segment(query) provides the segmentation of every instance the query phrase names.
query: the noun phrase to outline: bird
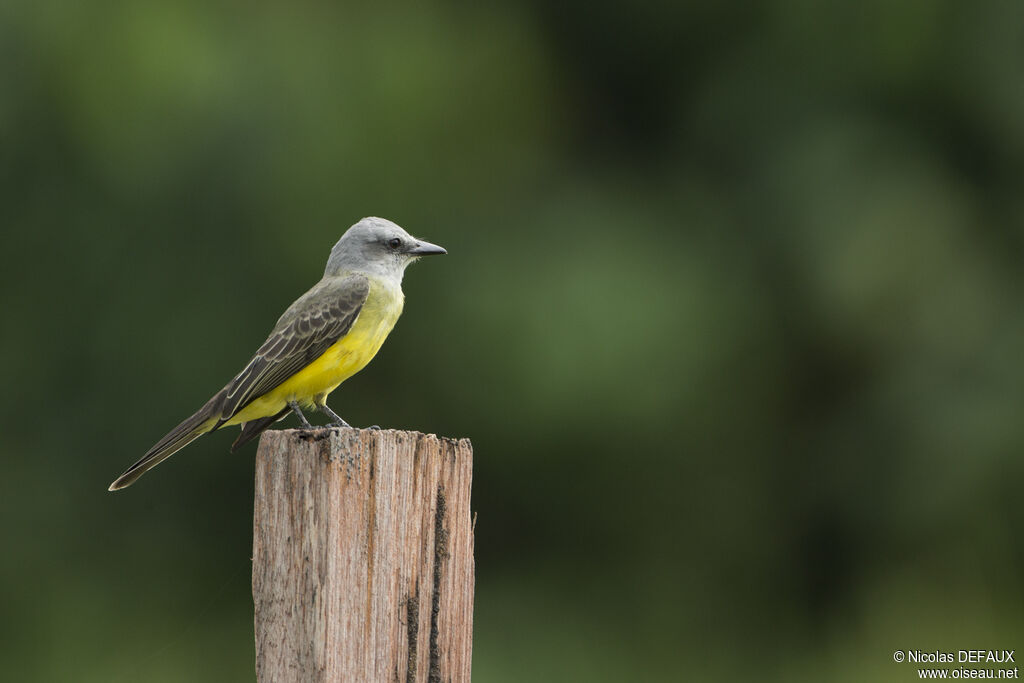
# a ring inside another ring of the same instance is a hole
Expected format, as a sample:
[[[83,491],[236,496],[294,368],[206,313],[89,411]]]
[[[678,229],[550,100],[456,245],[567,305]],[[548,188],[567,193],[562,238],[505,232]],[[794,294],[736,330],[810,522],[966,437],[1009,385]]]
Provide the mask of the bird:
[[[241,432],[231,447],[232,452],[290,413],[294,413],[305,430],[312,427],[301,410],[315,408],[330,418],[330,426],[351,427],[325,403],[329,393],[368,364],[376,354],[404,310],[404,294],[401,286],[405,269],[421,257],[448,253],[443,247],[415,238],[390,220],[367,216],[350,227],[333,246],[322,278],[285,310],[260,348],[244,368],[196,412],[176,426],[110,485],[110,492],[126,488],[148,471],[204,434],[232,425],[240,425]]]

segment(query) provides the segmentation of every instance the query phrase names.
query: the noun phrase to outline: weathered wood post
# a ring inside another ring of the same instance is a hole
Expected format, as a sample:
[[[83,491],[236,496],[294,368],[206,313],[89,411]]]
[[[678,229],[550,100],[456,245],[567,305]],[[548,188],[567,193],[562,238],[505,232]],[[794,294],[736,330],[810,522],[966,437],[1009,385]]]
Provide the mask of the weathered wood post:
[[[326,429],[269,431],[263,434],[256,457],[253,568],[257,681],[261,683],[364,682],[466,682],[470,681],[474,577],[473,536],[470,508],[472,444],[410,431]]]

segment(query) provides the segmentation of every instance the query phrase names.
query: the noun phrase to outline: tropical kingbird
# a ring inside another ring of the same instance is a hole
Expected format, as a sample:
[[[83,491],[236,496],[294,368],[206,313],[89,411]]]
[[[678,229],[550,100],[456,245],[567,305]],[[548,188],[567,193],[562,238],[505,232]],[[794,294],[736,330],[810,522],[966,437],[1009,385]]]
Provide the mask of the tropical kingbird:
[[[305,429],[312,427],[300,409],[315,407],[331,418],[331,426],[350,426],[326,405],[326,396],[340,384],[363,368],[376,354],[402,312],[405,298],[400,285],[407,266],[422,256],[447,253],[442,247],[414,238],[392,221],[368,216],[348,229],[333,247],[322,279],[287,309],[247,366],[193,415],[174,428],[108,487],[112,491],[127,487],[148,471],[200,436],[228,425],[241,425],[241,433],[231,447],[232,452],[293,411]]]

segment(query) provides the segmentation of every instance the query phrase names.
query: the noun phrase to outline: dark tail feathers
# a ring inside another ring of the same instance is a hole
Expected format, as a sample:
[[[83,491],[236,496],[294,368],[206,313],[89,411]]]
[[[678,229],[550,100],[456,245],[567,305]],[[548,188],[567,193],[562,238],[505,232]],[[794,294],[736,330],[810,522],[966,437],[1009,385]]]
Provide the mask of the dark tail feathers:
[[[290,408],[285,408],[276,415],[262,418],[244,423],[241,429],[241,433],[231,446],[231,451],[234,452],[240,447],[254,438],[277,421],[282,419],[290,412]]]
[[[158,442],[137,462],[127,470],[110,485],[109,490],[113,491],[128,487],[146,472],[154,467],[200,436],[216,428],[220,420],[220,408],[224,399],[225,391],[223,390],[208,401],[201,409],[174,428]]]

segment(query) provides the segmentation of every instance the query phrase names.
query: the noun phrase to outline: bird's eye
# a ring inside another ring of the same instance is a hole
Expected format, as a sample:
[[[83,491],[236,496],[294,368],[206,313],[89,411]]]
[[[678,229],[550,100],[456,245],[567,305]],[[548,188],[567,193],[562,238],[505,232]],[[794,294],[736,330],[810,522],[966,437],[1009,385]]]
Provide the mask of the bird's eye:
[[[393,238],[387,241],[388,247],[394,250],[398,248],[402,243],[401,239],[397,238]]]

